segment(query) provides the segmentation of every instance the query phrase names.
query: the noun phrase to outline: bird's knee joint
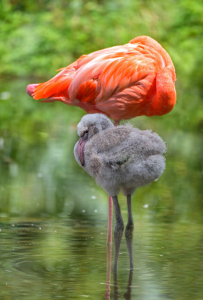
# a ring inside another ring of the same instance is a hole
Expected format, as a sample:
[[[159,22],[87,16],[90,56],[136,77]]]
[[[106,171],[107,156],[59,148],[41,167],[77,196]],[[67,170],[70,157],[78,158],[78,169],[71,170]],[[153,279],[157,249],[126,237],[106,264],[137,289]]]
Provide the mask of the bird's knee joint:
[[[125,231],[125,234],[126,238],[132,238],[133,234],[134,227],[133,223],[131,224],[127,224]]]
[[[132,230],[133,232],[134,228],[134,224],[132,223],[128,223],[126,226],[126,230]]]
[[[117,223],[115,227],[115,232],[123,232],[124,230],[124,224],[122,223]]]

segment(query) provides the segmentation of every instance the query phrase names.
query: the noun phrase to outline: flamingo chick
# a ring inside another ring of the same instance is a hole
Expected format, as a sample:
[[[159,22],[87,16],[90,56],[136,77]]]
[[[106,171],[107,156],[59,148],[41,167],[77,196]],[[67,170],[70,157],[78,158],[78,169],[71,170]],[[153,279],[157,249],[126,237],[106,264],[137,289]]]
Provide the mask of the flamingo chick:
[[[116,231],[123,231],[124,226],[117,197],[120,189],[127,198],[128,212],[128,223],[126,228],[133,228],[133,222],[131,208],[131,196],[137,188],[148,184],[157,179],[161,176],[165,168],[165,158],[163,155],[167,149],[165,144],[158,134],[153,133],[149,130],[140,130],[129,125],[115,127],[111,121],[103,114],[96,113],[83,116],[77,127],[77,131],[80,138],[74,148],[74,152],[75,158],[79,165],[96,180],[97,184],[101,186],[113,200],[116,218]]]

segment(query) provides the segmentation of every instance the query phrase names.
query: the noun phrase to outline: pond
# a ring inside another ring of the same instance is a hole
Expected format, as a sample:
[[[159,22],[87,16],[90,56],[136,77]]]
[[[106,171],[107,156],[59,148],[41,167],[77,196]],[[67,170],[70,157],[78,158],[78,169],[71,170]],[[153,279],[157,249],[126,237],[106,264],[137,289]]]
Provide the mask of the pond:
[[[124,235],[121,242],[117,272],[112,269],[114,254],[114,246],[106,246],[108,201],[107,195],[74,161],[73,148],[77,140],[76,127],[84,112],[80,108],[66,106],[61,103],[41,103],[28,97],[25,92],[26,85],[33,80],[2,81],[0,88],[0,252],[0,299],[165,299],[203,299],[203,224],[202,220],[203,210],[203,173],[202,132],[191,130],[189,124],[180,130],[181,117],[177,107],[174,111],[164,117],[149,118],[143,117],[134,119],[130,122],[141,129],[153,129],[167,142],[166,170],[160,179],[145,187],[138,189],[132,198],[132,205],[134,224],[133,249],[134,270],[130,272],[129,257]],[[127,206],[125,197],[120,193],[119,200],[125,225],[127,221]]]
[[[106,245],[106,219],[99,214],[99,217],[92,213],[82,220],[68,216],[59,218],[35,219],[10,218],[1,221],[0,225],[1,231],[0,237],[1,243],[0,273],[1,299],[81,299],[85,298],[96,299],[133,299],[203,299],[203,265],[202,261],[203,253],[203,230],[202,225],[186,224],[155,224],[147,218],[141,221],[134,214],[135,224],[133,248],[134,268],[133,272],[130,271],[128,253],[124,238],[123,238],[119,254],[118,268],[116,274],[107,264],[108,247]]]

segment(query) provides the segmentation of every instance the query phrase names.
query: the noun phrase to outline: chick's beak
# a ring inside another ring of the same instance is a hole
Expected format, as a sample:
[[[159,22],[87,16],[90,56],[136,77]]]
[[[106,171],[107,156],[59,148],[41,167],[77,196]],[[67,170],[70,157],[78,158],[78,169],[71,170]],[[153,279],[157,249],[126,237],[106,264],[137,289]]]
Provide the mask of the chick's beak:
[[[84,136],[80,137],[79,142],[78,140],[77,151],[78,155],[82,166],[85,166],[84,152],[85,146],[88,136],[86,133]]]

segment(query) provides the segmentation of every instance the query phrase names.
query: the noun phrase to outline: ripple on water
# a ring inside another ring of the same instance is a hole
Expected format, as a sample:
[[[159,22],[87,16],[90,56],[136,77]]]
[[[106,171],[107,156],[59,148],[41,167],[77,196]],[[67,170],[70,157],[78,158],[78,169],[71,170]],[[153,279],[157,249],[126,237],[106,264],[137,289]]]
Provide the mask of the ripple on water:
[[[1,223],[0,240],[1,244],[0,251],[0,288],[3,297],[19,299],[26,297],[33,300],[62,298],[67,299],[81,299],[85,298],[100,299],[109,294],[109,286],[113,295],[125,295],[126,299],[144,298],[151,299],[160,299],[181,298],[188,299],[195,293],[199,295],[199,299],[203,298],[203,268],[202,263],[203,251],[202,226],[195,224],[191,225],[183,224],[152,224],[146,221],[135,222],[133,247],[134,257],[134,272],[130,272],[128,253],[124,237],[121,244],[117,274],[112,273],[110,281],[106,292],[106,226],[106,221],[85,220],[59,219],[51,219],[23,222],[16,220]]]

